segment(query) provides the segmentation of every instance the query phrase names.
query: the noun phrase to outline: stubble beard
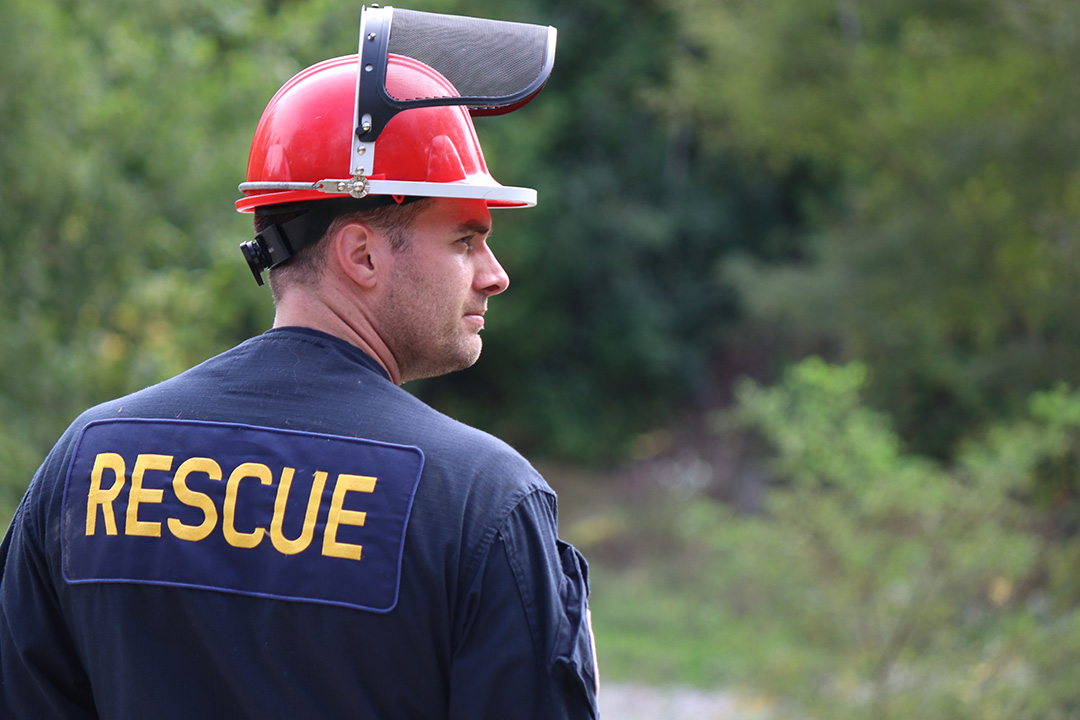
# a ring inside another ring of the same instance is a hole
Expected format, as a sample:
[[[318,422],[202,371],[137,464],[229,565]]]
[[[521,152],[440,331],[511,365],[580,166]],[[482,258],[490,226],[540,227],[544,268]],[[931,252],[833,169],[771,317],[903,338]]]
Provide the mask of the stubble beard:
[[[482,340],[479,334],[466,331],[461,313],[447,313],[448,302],[446,298],[431,295],[431,290],[406,262],[401,271],[396,272],[379,313],[380,326],[384,329],[386,342],[394,356],[402,382],[440,376],[468,368],[478,360],[482,349]]]

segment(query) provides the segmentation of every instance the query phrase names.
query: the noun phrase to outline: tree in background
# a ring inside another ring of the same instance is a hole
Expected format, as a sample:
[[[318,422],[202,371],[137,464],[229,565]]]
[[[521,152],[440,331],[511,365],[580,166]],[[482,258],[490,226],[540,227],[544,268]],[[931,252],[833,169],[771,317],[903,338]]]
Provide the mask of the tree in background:
[[[1080,442],[1080,395],[1063,389],[1035,395],[1023,417],[964,445],[949,468],[904,452],[886,417],[861,404],[866,375],[863,366],[831,367],[813,359],[790,368],[781,384],[771,388],[743,384],[734,417],[741,426],[760,432],[776,452],[773,468],[783,484],[770,495],[768,519],[748,519],[706,529],[720,566],[715,576],[732,582],[726,600],[742,606],[763,633],[771,618],[783,617],[794,642],[787,653],[778,652],[763,662],[763,674],[785,698],[794,698],[815,717],[934,718],[1067,717],[1075,713],[1080,695],[1068,679],[1072,660],[1080,656],[1079,596],[1072,572],[1080,545],[1032,533],[1042,520],[1029,499],[1046,467],[1074,457]]]
[[[1080,378],[1080,122],[1080,6],[1069,0],[893,0],[871,3],[848,0],[780,0],[776,2],[677,0],[685,49],[668,100],[703,123],[715,152],[740,156],[749,168],[784,180],[798,198],[800,257],[785,265],[745,261],[728,267],[751,314],[750,331],[783,327],[791,357],[810,350],[865,360],[873,373],[872,398],[896,417],[902,435],[918,449],[946,458],[971,429],[1022,410],[1030,392]]]

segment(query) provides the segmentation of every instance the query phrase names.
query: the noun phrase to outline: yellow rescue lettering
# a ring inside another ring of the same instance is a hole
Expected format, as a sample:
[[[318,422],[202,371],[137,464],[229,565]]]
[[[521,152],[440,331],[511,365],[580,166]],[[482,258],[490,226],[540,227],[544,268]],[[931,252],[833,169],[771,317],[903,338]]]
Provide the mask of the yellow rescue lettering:
[[[222,478],[222,471],[219,464],[211,458],[193,457],[183,462],[177,470],[173,482],[173,490],[178,500],[185,505],[203,511],[203,521],[197,525],[188,525],[175,518],[168,518],[168,528],[176,538],[194,542],[202,540],[209,536],[217,524],[218,512],[213,500],[207,494],[191,490],[187,484],[187,477],[192,473],[204,473],[212,480],[219,482]]]
[[[345,495],[349,492],[358,492],[373,493],[376,482],[376,477],[345,474],[339,474],[334,490],[324,535],[322,552],[324,556],[346,559],[361,560],[362,546],[337,541],[337,533],[339,525],[364,526],[367,512],[344,510]]]
[[[231,474],[227,482],[224,505],[223,518],[223,533],[226,540],[233,547],[250,549],[259,545],[265,533],[265,529],[261,526],[250,532],[242,532],[237,530],[235,526],[236,509],[238,492],[240,481],[246,478],[253,478],[258,479],[262,485],[270,485],[274,482],[271,471],[265,464],[248,462],[239,465]]]
[[[327,513],[320,552],[323,556],[344,559],[361,560],[363,545],[337,539],[342,526],[364,527],[367,517],[367,512],[345,509],[348,493],[374,493],[377,477],[342,473],[337,475],[327,510],[324,501],[330,479],[328,471],[316,470],[304,505],[303,522],[297,535],[291,538],[286,535],[285,525],[296,468],[281,467],[271,516],[260,501],[239,515],[253,526],[237,529],[238,510],[255,499],[260,491],[253,488],[242,491],[241,485],[248,479],[257,480],[263,487],[275,485],[274,470],[260,462],[245,462],[235,467],[225,481],[223,502],[215,493],[195,490],[188,484],[192,475],[203,475],[210,480],[221,483],[226,472],[218,460],[199,456],[187,458],[174,469],[175,456],[146,453],[136,455],[128,486],[126,459],[118,453],[102,452],[96,455],[89,483],[85,532],[87,536],[96,535],[99,514],[107,534],[161,538],[163,523],[173,537],[190,542],[200,542],[210,537],[220,524],[223,538],[232,547],[246,549],[257,548],[268,533],[275,551],[283,555],[297,555],[312,548],[322,512]],[[173,510],[162,520],[139,519],[140,508],[145,519],[149,503]],[[172,473],[171,484],[167,481],[160,487],[146,487],[147,472]],[[126,489],[127,503],[123,527],[118,529],[115,506]],[[303,496],[302,490],[292,501],[293,515],[297,515]],[[188,507],[202,514],[178,513],[181,507]],[[171,487],[172,496],[165,502],[165,486]],[[180,518],[199,521],[189,523]]]
[[[96,532],[97,508],[101,507],[107,535],[117,535],[117,528],[112,503],[117,499],[125,483],[126,475],[126,465],[123,457],[115,453],[98,453],[92,472],[87,502],[86,529],[86,536],[93,536]],[[113,471],[114,481],[109,490],[103,490],[101,484],[105,470]]]
[[[172,469],[173,456],[150,454],[138,454],[133,471],[126,516],[125,534],[131,536],[161,537],[161,522],[143,521],[138,520],[138,511],[140,503],[161,503],[163,499],[163,490],[159,488],[143,488],[144,473],[148,470],[168,471]]]
[[[272,544],[281,554],[294,555],[307,549],[312,541],[323,492],[327,478],[327,473],[323,471],[315,472],[313,485],[310,492],[302,529],[299,537],[294,540],[287,539],[282,531],[289,493],[295,472],[294,468],[286,467],[283,469],[276,496],[270,531]]]

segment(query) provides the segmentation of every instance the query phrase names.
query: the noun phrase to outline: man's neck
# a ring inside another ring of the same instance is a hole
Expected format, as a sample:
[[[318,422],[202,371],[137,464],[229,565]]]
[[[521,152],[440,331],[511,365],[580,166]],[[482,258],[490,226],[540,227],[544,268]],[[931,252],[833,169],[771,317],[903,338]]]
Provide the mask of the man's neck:
[[[335,336],[359,348],[381,365],[395,384],[401,385],[400,372],[394,356],[375,330],[369,318],[362,308],[351,306],[344,311],[338,308],[336,304],[302,293],[291,293],[277,303],[273,327],[307,327]]]

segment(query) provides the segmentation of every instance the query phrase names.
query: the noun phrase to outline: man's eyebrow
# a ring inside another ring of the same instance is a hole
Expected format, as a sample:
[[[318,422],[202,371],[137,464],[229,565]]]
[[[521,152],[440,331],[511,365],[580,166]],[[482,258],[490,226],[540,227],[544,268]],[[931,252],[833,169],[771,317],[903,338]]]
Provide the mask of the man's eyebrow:
[[[468,234],[487,235],[491,233],[492,227],[490,223],[478,220],[471,220],[461,224],[456,228],[456,232],[462,234]]]

